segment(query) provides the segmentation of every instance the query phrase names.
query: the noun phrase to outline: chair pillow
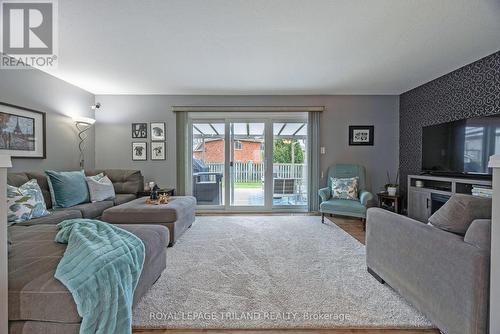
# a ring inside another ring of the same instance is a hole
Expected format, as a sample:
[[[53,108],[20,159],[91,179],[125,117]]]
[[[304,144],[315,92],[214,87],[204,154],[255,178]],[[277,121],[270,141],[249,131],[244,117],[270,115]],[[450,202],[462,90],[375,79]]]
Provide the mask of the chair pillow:
[[[48,183],[54,207],[60,207],[65,208],[74,206],[80,204],[89,202],[89,192],[88,190],[84,172],[82,171],[59,172],[50,170],[45,172],[47,176]]]
[[[110,179],[102,174],[95,175],[97,176],[86,177],[87,184],[88,186],[90,197],[91,202],[98,202],[110,199],[114,199],[116,197],[114,188],[113,184]]]
[[[492,200],[488,198],[477,197],[463,194],[454,194],[446,203],[429,218],[429,223],[438,228],[450,232],[464,235],[474,220],[479,219],[491,219],[492,209]]]
[[[8,221],[9,225],[48,215],[49,213],[46,206],[42,192],[36,180],[37,179],[32,179],[19,187],[15,187],[10,185],[7,186]]]
[[[337,199],[358,200],[358,187],[359,179],[358,177],[348,178],[335,178],[331,177],[331,184],[332,198]]]

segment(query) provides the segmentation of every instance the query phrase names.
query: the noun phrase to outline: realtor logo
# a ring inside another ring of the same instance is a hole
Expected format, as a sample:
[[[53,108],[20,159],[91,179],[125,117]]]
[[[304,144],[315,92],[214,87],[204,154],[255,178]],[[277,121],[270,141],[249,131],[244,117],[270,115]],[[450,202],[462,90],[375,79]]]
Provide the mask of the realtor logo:
[[[56,0],[46,0],[42,1],[32,0],[5,0],[1,2],[0,10],[1,26],[1,68],[12,68],[49,67],[54,68],[57,63],[57,58],[56,54],[57,48],[57,4]]]

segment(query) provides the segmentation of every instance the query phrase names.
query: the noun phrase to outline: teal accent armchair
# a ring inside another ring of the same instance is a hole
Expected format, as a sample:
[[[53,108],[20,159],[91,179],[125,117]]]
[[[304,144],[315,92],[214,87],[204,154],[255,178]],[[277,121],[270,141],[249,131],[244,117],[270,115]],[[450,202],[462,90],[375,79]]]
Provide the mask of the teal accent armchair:
[[[366,174],[365,169],[363,166],[351,164],[336,164],[328,168],[328,187],[319,190],[319,195],[321,198],[320,207],[320,211],[322,215],[322,223],[324,223],[324,215],[327,214],[334,215],[332,214],[361,218],[365,222],[367,206],[373,196],[370,192],[366,190]],[[331,198],[331,178],[349,178],[353,177],[359,177],[359,186],[359,199],[357,200],[335,199]]]

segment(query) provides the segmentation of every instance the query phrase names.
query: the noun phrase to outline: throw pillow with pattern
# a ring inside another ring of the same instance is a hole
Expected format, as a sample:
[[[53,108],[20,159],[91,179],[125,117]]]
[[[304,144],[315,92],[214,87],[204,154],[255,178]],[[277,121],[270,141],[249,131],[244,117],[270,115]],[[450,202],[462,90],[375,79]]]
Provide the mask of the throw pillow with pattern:
[[[352,178],[331,178],[331,184],[332,198],[337,199],[358,200],[358,189],[359,177],[354,177]]]
[[[46,207],[42,192],[35,178],[18,187],[8,185],[7,188],[8,221],[9,225],[35,218],[41,217],[50,214]]]

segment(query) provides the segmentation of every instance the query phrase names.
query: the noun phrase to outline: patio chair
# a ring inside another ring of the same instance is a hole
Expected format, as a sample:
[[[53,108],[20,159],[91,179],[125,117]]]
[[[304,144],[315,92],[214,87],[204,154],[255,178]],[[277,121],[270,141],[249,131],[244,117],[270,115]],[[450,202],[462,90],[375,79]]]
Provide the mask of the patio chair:
[[[324,223],[324,214],[347,216],[361,218],[365,227],[367,205],[373,196],[370,192],[366,190],[366,176],[365,169],[363,166],[352,164],[336,164],[328,168],[328,187],[319,190],[319,196],[321,197],[320,210],[322,217],[322,223]],[[351,178],[354,177],[359,177],[358,190],[358,199],[354,200],[338,199],[331,198],[331,178]]]
[[[273,189],[273,198],[294,197],[298,195],[295,191],[296,185],[296,179],[276,178],[275,178],[273,184],[274,182]]]

